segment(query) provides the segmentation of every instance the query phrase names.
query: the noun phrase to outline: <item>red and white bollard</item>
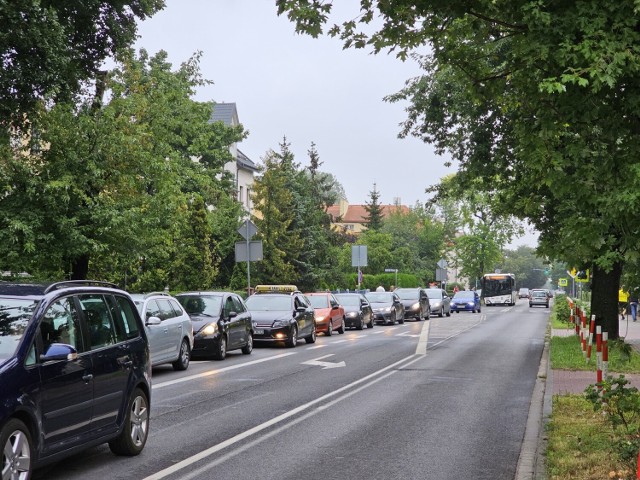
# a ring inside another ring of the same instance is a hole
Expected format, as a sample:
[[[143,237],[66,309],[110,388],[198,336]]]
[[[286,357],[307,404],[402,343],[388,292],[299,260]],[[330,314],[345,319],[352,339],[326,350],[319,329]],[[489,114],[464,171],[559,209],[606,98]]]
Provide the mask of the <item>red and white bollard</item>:
[[[590,361],[593,342],[594,333],[595,329],[595,315],[592,315],[591,320],[589,326],[589,334],[587,352],[586,357],[586,361],[589,362]]]
[[[602,326],[596,326],[596,351],[597,371],[597,375],[596,382],[601,383],[603,379],[602,372]],[[601,389],[601,385],[597,388]]]
[[[603,378],[606,378],[608,374],[608,332],[602,332],[602,366]]]

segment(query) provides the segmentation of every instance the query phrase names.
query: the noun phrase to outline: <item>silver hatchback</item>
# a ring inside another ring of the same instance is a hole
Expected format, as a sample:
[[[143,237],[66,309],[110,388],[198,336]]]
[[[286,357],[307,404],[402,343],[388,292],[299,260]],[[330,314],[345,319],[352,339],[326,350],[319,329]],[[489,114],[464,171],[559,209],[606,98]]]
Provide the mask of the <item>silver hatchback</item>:
[[[190,317],[175,298],[165,292],[154,292],[145,294],[130,294],[143,320],[149,344],[151,363],[153,367],[163,364],[171,363],[175,370],[186,370],[189,365],[194,342],[193,329]]]

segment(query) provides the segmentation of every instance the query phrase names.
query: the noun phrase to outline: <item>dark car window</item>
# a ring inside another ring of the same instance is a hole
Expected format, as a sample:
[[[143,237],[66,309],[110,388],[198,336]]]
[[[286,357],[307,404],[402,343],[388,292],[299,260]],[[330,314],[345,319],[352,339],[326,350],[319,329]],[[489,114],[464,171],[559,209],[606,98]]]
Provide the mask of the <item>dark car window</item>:
[[[40,333],[43,343],[43,353],[46,353],[49,346],[54,343],[64,343],[72,346],[79,352],[84,351],[78,313],[72,297],[67,297],[58,300],[52,304],[50,306],[45,313],[40,324]]]
[[[161,316],[161,311],[160,307],[156,301],[156,300],[152,299],[147,302],[147,304],[145,316],[145,320],[151,317],[156,317],[160,318]]]
[[[372,302],[377,303],[392,303],[394,300],[394,294],[390,292],[371,292],[367,294],[367,298]]]
[[[182,304],[186,312],[191,315],[204,315],[214,317],[219,317],[222,309],[222,296],[187,295],[183,295],[178,297],[179,302]]]
[[[104,346],[115,344],[117,337],[112,317],[107,303],[102,295],[94,294],[87,295],[78,295],[88,327],[91,345],[91,349],[100,348]]]
[[[183,315],[184,311],[180,305],[177,301],[173,299],[168,299],[169,302],[174,311],[174,316],[177,317]]]
[[[359,306],[362,300],[361,298],[355,295],[343,295],[341,296],[337,296],[338,300],[342,305],[349,306]]]
[[[283,311],[291,309],[292,302],[290,296],[273,295],[265,294],[263,295],[253,295],[247,299],[246,303],[249,310],[264,311]],[[295,301],[298,301],[297,297]]]
[[[246,310],[244,304],[240,298],[234,295],[234,296],[230,297],[233,299],[234,307],[235,311],[240,314],[240,313],[244,313]]]
[[[404,300],[416,300],[420,298],[424,298],[420,291],[417,289],[398,289],[396,292],[399,297]]]
[[[164,320],[170,319],[175,317],[175,313],[168,299],[156,299],[159,309],[159,319]]]
[[[427,292],[427,296],[432,299],[441,299],[443,298],[443,294],[441,289],[428,289]]]
[[[224,318],[228,318],[231,312],[235,311],[235,308],[233,300],[231,297],[227,297],[224,304],[223,312],[223,316]]]
[[[139,333],[139,329],[134,312],[129,301],[125,298],[121,296],[115,296],[119,309],[122,333],[118,336],[124,339],[129,339],[137,337]]]

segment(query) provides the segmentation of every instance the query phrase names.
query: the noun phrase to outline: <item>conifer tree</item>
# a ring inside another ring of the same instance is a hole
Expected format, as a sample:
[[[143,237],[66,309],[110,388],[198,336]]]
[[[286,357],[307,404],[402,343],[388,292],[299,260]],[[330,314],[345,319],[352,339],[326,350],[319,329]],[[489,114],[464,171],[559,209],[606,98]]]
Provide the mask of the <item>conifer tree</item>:
[[[381,229],[383,222],[383,214],[382,207],[379,202],[380,193],[378,192],[376,183],[374,183],[373,190],[369,192],[370,196],[370,201],[366,203],[364,207],[368,214],[365,218],[368,229],[378,231]]]

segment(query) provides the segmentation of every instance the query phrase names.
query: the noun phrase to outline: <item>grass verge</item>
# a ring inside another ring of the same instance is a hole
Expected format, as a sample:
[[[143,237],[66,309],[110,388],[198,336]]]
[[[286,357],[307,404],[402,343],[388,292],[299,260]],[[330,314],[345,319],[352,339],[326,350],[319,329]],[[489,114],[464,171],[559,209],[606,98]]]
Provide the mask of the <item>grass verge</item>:
[[[587,363],[582,351],[579,337],[576,335],[566,337],[552,336],[550,342],[550,355],[551,367],[555,369],[593,371],[597,371],[596,352],[596,348],[593,344],[590,362]],[[620,341],[609,341],[609,372],[622,373],[640,373],[640,354],[631,347],[630,345]]]
[[[552,480],[581,480],[622,479],[633,478],[630,471],[618,466],[624,463],[620,461],[612,443],[610,426],[604,419],[602,414],[594,412],[593,405],[582,396],[573,395],[554,396],[551,420],[547,427],[548,440],[546,460],[547,479]]]

